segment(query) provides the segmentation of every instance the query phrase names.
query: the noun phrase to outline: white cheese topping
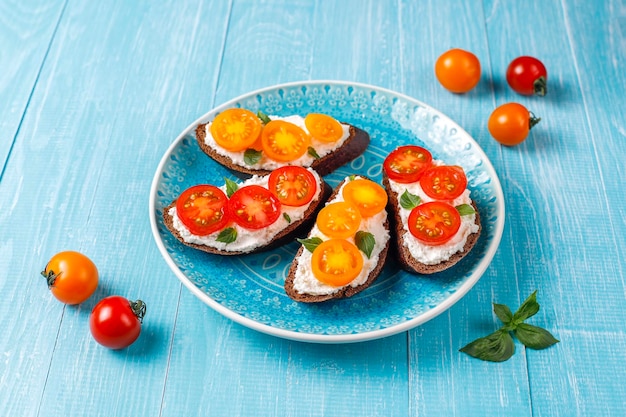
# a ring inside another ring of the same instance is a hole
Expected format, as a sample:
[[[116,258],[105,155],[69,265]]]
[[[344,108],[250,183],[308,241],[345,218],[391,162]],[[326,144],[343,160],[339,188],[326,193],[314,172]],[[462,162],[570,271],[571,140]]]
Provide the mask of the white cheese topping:
[[[468,236],[479,231],[479,227],[476,223],[476,215],[474,214],[461,216],[461,225],[458,231],[449,241],[442,245],[436,246],[427,245],[422,243],[411,234],[408,228],[408,218],[411,210],[405,209],[400,206],[400,216],[402,220],[402,226],[405,232],[402,243],[416,260],[427,265],[435,265],[448,260],[453,255],[463,250]],[[435,200],[425,194],[418,181],[417,183],[404,184],[389,180],[391,188],[397,195],[399,199],[405,191],[420,197],[423,204]],[[455,207],[462,204],[471,204],[470,191],[467,189],[451,203]],[[437,165],[441,165],[441,161],[432,161]]]
[[[369,259],[362,251],[359,251],[363,259],[363,268],[357,277],[347,285],[354,287],[363,284],[367,279],[370,273],[378,264],[380,254],[387,244],[390,238],[389,232],[384,226],[387,220],[387,210],[383,210],[370,218],[363,218],[358,230],[372,233],[375,239],[375,245]],[[297,267],[294,278],[294,289],[301,294],[320,295],[325,295],[334,293],[346,287],[336,287],[323,283],[316,279],[312,272],[311,263],[312,253],[304,249],[298,261]],[[321,232],[316,224],[310,232],[309,237],[318,237],[325,241],[331,239]],[[344,183],[334,199],[327,202],[326,205],[331,203],[344,201],[341,191],[347,182]],[[354,237],[347,240],[354,244]]]
[[[204,143],[214,149],[218,154],[228,157],[237,165],[257,169],[273,170],[282,166],[287,165],[287,163],[275,161],[263,154],[259,162],[253,166],[247,165],[244,160],[244,152],[231,152],[226,150],[218,145],[211,134],[210,129],[211,123],[207,123],[205,127],[205,136]],[[349,125],[345,124],[341,124],[343,131],[342,137],[335,142],[330,143],[322,142],[312,137],[311,140],[311,147],[313,147],[320,158],[330,153],[341,146],[349,137]],[[283,120],[294,124],[300,127],[308,134],[309,134],[304,122],[304,118],[298,115],[294,115],[286,117],[272,116],[268,116],[272,120]],[[295,165],[309,167],[316,159],[307,152],[299,158],[288,163],[288,165]]]
[[[281,205],[281,214],[276,222],[267,227],[256,230],[252,230],[246,229],[234,223],[230,227],[234,227],[237,233],[237,238],[234,242],[228,243],[220,242],[216,240],[220,231],[204,236],[193,235],[189,230],[180,220],[177,214],[175,206],[169,209],[168,214],[173,218],[173,226],[179,233],[185,242],[209,246],[222,251],[239,252],[250,252],[259,247],[267,245],[274,237],[283,230],[291,223],[301,220],[311,204],[321,198],[323,191],[319,175],[313,169],[308,169],[314,176],[316,180],[317,186],[316,194],[308,204],[298,207]],[[238,185],[241,187],[248,185],[259,185],[267,188],[268,184],[269,175],[265,176],[254,176]],[[290,222],[284,217],[285,212],[289,216]],[[221,187],[225,192],[225,185]]]

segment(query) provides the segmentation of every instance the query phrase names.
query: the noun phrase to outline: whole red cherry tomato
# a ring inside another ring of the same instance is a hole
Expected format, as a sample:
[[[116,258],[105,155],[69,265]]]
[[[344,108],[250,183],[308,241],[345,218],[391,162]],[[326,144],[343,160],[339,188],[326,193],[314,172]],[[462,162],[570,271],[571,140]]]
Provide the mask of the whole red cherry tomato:
[[[481,76],[481,67],[480,62],[476,56],[472,53],[461,49],[452,49],[443,53],[437,60],[435,66],[435,73],[438,80],[444,88],[455,93],[464,93],[469,91],[477,85]]]
[[[130,345],[137,339],[140,334],[142,321],[146,311],[146,305],[142,300],[130,301],[123,297],[119,296],[110,296],[101,300],[93,309],[90,315],[89,321],[91,333],[96,341],[107,348],[114,349],[119,349],[124,348]]]
[[[506,103],[493,111],[488,120],[488,129],[494,139],[504,145],[511,146],[516,145],[524,141],[528,135],[530,129],[540,121],[540,118],[536,118],[526,107],[518,103]]]
[[[522,95],[531,95],[535,94],[543,97],[547,92],[547,71],[543,63],[534,57],[526,56],[520,56],[512,61],[507,68],[506,77],[508,83],[513,90]]]
[[[96,289],[98,284],[98,271],[95,264],[86,256],[78,252],[72,251],[63,251],[54,255],[40,274],[45,277],[49,288],[55,298],[66,304],[78,304],[89,298]]]

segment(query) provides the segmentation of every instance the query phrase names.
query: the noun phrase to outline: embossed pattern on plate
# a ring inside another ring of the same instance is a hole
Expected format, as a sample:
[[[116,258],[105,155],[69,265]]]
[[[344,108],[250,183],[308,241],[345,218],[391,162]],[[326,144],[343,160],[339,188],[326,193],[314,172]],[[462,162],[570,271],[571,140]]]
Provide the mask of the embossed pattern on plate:
[[[269,334],[290,339],[326,343],[352,342],[379,338],[410,329],[436,316],[454,304],[476,283],[490,263],[499,245],[504,225],[504,201],[499,181],[493,167],[480,147],[467,133],[442,113],[419,101],[397,93],[368,85],[329,81],[311,81],[278,85],[244,95],[220,106],[200,118],[183,131],[166,152],[155,174],[150,195],[150,220],[155,240],[165,260],[185,286],[208,305],[228,317],[244,325]],[[470,254],[452,269],[432,276],[413,275],[398,269],[393,261],[388,262],[377,281],[369,288],[351,298],[316,304],[303,304],[291,300],[283,290],[284,277],[299,244],[293,243],[272,251],[237,257],[224,257],[209,255],[183,245],[168,232],[163,223],[161,211],[187,187],[202,183],[222,184],[225,177],[236,179],[230,172],[202,153],[195,140],[194,131],[197,124],[211,120],[217,112],[230,107],[241,107],[280,116],[318,112],[329,114],[342,121],[358,126],[371,134],[371,144],[363,155],[324,178],[333,187],[349,174],[362,174],[380,182],[383,158],[397,146],[411,143],[427,147],[436,158],[465,168],[471,195],[479,209],[483,227],[480,239]]]

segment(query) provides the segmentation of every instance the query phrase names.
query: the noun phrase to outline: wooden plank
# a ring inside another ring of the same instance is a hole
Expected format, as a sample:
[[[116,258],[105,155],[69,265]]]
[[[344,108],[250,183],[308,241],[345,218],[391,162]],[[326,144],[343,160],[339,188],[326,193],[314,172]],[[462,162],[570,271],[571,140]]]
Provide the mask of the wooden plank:
[[[3,329],[0,346],[6,356],[2,366],[2,411],[11,415],[159,415],[181,285],[167,268],[153,242],[147,217],[148,189],[161,156],[178,133],[206,107],[216,79],[229,8],[228,2],[206,5],[201,2],[135,3],[105,1],[94,3],[71,2],[66,8],[35,90],[0,187],[1,201],[11,204],[0,211],[0,228],[3,233],[0,264],[6,272],[13,268],[13,278],[0,280],[4,294],[11,302],[2,304],[3,317],[16,317]],[[98,346],[89,334],[88,315],[99,298],[114,294],[143,299],[149,306],[141,337],[131,348],[117,352]],[[79,307],[65,307],[54,300],[37,274],[52,254],[63,249],[78,249],[91,257],[100,269],[100,285],[95,295]]]
[[[0,77],[0,130],[3,134],[0,144],[0,180],[3,169],[12,147],[24,113],[27,108],[30,96],[37,79],[43,61],[64,7],[65,1],[61,0],[47,2],[11,0],[0,2],[0,44],[3,48],[0,52],[0,68],[2,68],[2,77]]]
[[[326,415],[407,415],[408,401],[406,334],[377,341],[347,345],[316,345],[287,341],[255,332],[218,316],[183,292],[178,321],[185,324],[177,326],[164,400],[163,416],[208,414],[237,416],[258,415],[321,416]],[[233,6],[215,103],[222,102],[253,89],[283,82],[312,78],[353,79],[358,72],[360,81],[390,85],[393,78],[385,65],[373,64],[377,62],[387,63],[397,53],[398,43],[384,43],[379,39],[364,37],[351,43],[336,42],[338,38],[345,37],[347,15],[362,32],[363,24],[381,19],[386,22],[396,20],[393,7],[382,14],[377,2],[350,1],[338,3],[316,2],[269,2],[239,1]],[[351,62],[369,54],[372,64],[369,68],[360,68]],[[343,57],[340,63],[327,64],[332,44],[336,50],[331,55]]]

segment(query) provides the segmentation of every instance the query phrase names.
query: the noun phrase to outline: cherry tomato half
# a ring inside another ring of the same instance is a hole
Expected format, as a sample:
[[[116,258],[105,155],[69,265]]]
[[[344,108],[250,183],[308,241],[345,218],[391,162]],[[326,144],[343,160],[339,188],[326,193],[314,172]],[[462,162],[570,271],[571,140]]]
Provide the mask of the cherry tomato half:
[[[481,67],[480,62],[476,56],[472,53],[461,49],[451,49],[442,54],[437,60],[435,66],[435,73],[438,80],[444,88],[455,93],[464,93],[469,91],[477,85],[480,79],[481,73]]]
[[[66,304],[78,304],[89,298],[97,288],[99,278],[98,271],[94,263],[86,256],[78,252],[72,251],[64,251],[54,255],[41,273],[46,279],[50,290],[55,298]]]
[[[296,166],[283,166],[271,172],[268,181],[268,189],[279,199],[282,204],[289,206],[302,206],[310,202],[316,194],[317,188],[317,182],[313,174],[308,170],[302,167]]]
[[[317,246],[313,252],[311,261],[313,274],[320,281],[329,285],[337,287],[343,286],[348,284],[357,277],[363,267],[363,258],[358,248],[352,243],[343,239],[330,239]]]
[[[305,125],[312,137],[322,142],[328,142],[330,143],[335,142],[343,136],[343,130],[341,125],[337,120],[330,116],[324,114],[314,113],[310,113],[304,118]]]
[[[463,193],[467,186],[467,178],[462,168],[458,166],[444,166],[434,166],[426,170],[420,179],[420,185],[426,195],[437,200],[452,200],[458,197]]]
[[[460,215],[457,209],[448,203],[438,201],[434,201],[419,205],[413,209],[409,215],[408,222],[409,231],[418,240],[427,245],[436,246],[444,244],[448,241],[456,234],[460,227],[461,221]]]
[[[224,111],[217,115],[210,126],[211,134],[218,145],[229,151],[242,151],[252,146],[259,137],[262,129],[262,124],[259,118],[255,114],[248,110],[237,108],[232,108]]]
[[[387,204],[388,198],[387,194],[383,187],[372,181],[367,179],[355,179],[350,181],[343,187],[342,192],[344,200],[354,205],[359,211],[363,218],[367,218],[375,215],[383,210]]]
[[[417,146],[409,145],[399,147],[394,150],[384,159],[383,167],[387,176],[392,180],[401,183],[412,183],[417,181],[425,170],[432,165],[432,155],[427,149]]]
[[[504,145],[511,146],[517,145],[525,140],[531,128],[539,122],[540,118],[535,117],[522,105],[518,103],[507,103],[495,109],[490,116],[488,120],[488,129],[494,139]]]
[[[281,120],[273,120],[266,124],[262,131],[261,138],[263,151],[272,160],[280,162],[289,162],[297,159],[306,153],[310,144],[310,136],[300,127],[292,123]]]
[[[228,205],[228,209],[232,220],[242,227],[254,230],[264,228],[274,223],[280,217],[281,211],[281,203],[279,199],[267,189],[258,185],[248,185],[240,188],[231,195]]]
[[[361,223],[362,217],[357,207],[347,201],[327,204],[318,214],[316,223],[320,231],[330,238],[347,238],[355,235]]]
[[[194,234],[200,236],[204,236],[222,229],[228,224],[229,218],[226,209],[228,198],[222,190],[212,185],[196,185],[184,191],[179,197],[176,202],[176,206],[177,214],[182,223]]]
[[[509,65],[506,72],[506,79],[511,88],[518,93],[524,95],[531,95],[535,94],[543,97],[547,92],[547,71],[543,63],[534,57],[526,56],[522,56],[513,60]]]
[[[146,309],[146,305],[140,300],[133,302],[121,296],[110,296],[103,299],[95,305],[91,312],[89,320],[90,330],[95,340],[100,344],[111,349],[119,349],[124,348],[130,345],[139,337],[141,330],[141,325]]]

